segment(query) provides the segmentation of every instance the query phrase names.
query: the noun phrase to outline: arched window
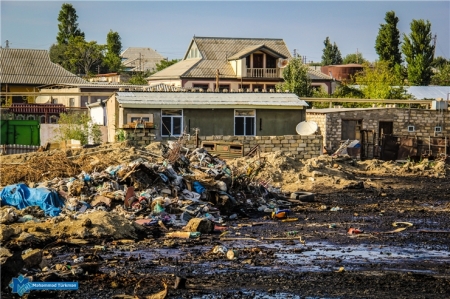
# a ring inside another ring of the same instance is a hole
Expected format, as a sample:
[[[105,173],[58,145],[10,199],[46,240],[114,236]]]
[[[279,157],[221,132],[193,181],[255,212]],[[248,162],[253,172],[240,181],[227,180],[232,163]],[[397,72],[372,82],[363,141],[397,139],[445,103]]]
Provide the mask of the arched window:
[[[50,118],[50,123],[56,124],[58,120],[58,117],[54,115],[53,114]]]
[[[24,120],[24,115],[20,114],[16,116],[16,120]]]
[[[27,120],[35,120],[35,116],[33,115],[28,115],[27,118]]]
[[[41,124],[46,123],[46,119],[45,115],[41,115],[39,118],[39,120]]]

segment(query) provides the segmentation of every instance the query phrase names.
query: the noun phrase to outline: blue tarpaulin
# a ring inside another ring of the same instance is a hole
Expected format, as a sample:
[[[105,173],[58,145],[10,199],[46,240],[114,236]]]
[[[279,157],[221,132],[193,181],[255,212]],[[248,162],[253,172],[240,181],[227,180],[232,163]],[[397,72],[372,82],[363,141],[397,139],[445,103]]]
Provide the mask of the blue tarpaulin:
[[[56,191],[45,188],[30,188],[25,184],[20,183],[18,184],[11,185],[4,187],[0,195],[1,199],[1,204],[4,205],[14,206],[18,209],[23,209],[29,206],[39,206],[43,210],[47,216],[57,216],[61,213],[61,209],[64,205],[64,201],[61,199]]]

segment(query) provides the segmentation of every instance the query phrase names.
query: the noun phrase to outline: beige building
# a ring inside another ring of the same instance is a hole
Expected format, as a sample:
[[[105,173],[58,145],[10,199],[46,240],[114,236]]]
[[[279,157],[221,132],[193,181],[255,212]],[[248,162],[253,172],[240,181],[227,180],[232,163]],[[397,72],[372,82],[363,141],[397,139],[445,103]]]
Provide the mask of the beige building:
[[[185,55],[181,61],[147,78],[149,84],[163,83],[184,88],[197,88],[206,91],[240,91],[275,91],[276,85],[283,82],[282,71],[292,57],[283,39],[257,38],[232,38],[210,37],[194,37],[191,42]],[[330,92],[332,78],[320,72],[311,69],[309,73],[313,86],[321,87]]]
[[[125,67],[125,71],[132,72],[144,72],[149,70],[152,71],[156,71],[156,64],[162,60],[167,59],[154,50],[150,48],[140,47],[129,47],[121,53],[122,63]]]

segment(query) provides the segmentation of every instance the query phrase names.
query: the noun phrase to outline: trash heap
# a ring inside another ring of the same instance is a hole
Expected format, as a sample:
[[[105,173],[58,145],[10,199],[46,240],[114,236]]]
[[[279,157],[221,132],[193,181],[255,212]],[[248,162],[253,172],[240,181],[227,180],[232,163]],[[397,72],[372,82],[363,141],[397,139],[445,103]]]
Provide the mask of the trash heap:
[[[112,165],[102,170],[84,171],[75,176],[62,178],[58,177],[34,184],[30,187],[23,183],[8,185],[1,192],[1,204],[22,210],[32,206],[39,206],[42,212],[39,217],[32,215],[14,216],[14,211],[3,208],[5,216],[1,218],[3,224],[32,221],[47,221],[51,217],[51,222],[56,223],[69,219],[87,219],[87,215],[94,213],[115,213],[128,220],[147,227],[184,227],[193,232],[212,232],[214,228],[228,220],[233,220],[242,217],[258,217],[264,214],[270,215],[274,212],[290,207],[289,195],[274,187],[269,182],[256,178],[257,173],[265,167],[265,159],[260,157],[247,157],[248,162],[245,167],[234,167],[218,157],[210,154],[206,149],[200,148],[190,151],[182,146],[182,142],[171,142],[160,145],[160,156],[155,160],[155,154],[149,155],[144,154],[130,162]]]

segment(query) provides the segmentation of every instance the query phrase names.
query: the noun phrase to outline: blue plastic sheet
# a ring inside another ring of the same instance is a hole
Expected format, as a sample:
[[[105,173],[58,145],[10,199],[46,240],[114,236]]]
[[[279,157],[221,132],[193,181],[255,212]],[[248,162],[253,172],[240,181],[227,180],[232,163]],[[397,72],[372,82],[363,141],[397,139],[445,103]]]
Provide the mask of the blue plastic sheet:
[[[0,195],[1,199],[1,204],[4,205],[14,206],[18,209],[23,209],[29,206],[39,206],[43,211],[44,209],[46,215],[54,217],[60,215],[61,209],[64,205],[64,201],[61,199],[56,191],[45,188],[30,188],[25,184],[20,183],[18,184],[11,185],[4,187]]]
[[[203,185],[197,181],[194,181],[192,186],[195,192],[199,193],[200,194],[201,194],[206,190],[204,186],[203,188]]]

